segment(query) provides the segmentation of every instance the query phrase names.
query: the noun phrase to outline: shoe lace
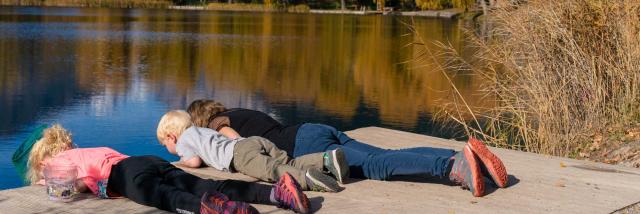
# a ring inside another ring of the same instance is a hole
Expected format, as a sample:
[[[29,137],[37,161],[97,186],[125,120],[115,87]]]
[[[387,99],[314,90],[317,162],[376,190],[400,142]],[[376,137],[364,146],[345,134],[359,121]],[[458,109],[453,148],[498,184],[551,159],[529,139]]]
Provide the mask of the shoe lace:
[[[255,213],[251,211],[247,208],[249,207],[245,207],[241,209],[235,211],[235,214],[250,214]]]
[[[243,202],[229,202],[229,203],[227,204],[232,206],[228,206],[232,208],[231,213],[238,214],[251,214],[256,213],[252,208],[251,206]]]
[[[202,203],[212,203],[210,204],[214,206],[213,207],[209,206],[205,206],[204,209],[208,211],[205,213],[216,213],[220,211],[225,209],[226,197],[226,196],[221,193],[213,192],[215,193],[209,193],[209,195],[205,198],[206,202],[203,201]]]
[[[217,197],[212,200],[212,201],[215,205],[219,207],[223,207],[223,206],[225,202],[219,198],[218,199]]]
[[[226,196],[221,193],[217,192],[212,192],[214,193],[209,193],[211,194],[209,198],[212,203],[219,207],[223,207],[224,203],[228,200]]]
[[[321,170],[325,171],[329,171],[329,168],[331,164],[329,153],[330,152],[324,152],[323,157],[323,169]]]

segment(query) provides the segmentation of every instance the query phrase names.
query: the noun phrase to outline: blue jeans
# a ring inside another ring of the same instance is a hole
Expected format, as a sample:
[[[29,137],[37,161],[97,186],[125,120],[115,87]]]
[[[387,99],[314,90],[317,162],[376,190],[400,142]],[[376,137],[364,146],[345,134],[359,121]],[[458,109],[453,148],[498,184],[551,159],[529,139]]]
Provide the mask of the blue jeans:
[[[302,125],[298,130],[294,149],[293,158],[308,154],[332,150],[340,147],[345,153],[347,161],[350,167],[350,173],[352,178],[365,178],[379,180],[386,180],[392,176],[397,175],[428,175],[438,177],[446,177],[446,171],[451,157],[456,153],[454,150],[437,148],[421,147],[394,150],[390,149],[384,149],[359,142],[330,126],[319,124],[312,124],[308,123]]]

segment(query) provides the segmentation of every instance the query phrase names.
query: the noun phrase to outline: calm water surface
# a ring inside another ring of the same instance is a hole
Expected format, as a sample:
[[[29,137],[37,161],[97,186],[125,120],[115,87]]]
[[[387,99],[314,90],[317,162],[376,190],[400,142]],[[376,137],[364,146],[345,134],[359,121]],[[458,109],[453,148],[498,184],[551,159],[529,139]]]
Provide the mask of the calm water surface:
[[[82,147],[108,146],[129,155],[155,154],[170,160],[177,160],[158,144],[155,135],[156,124],[163,113],[170,109],[185,108],[193,99],[210,98],[218,100],[230,107],[241,107],[261,110],[272,115],[283,123],[320,122],[345,130],[368,126],[379,126],[432,135],[450,137],[431,123],[430,116],[440,109],[442,101],[451,98],[450,85],[441,74],[422,62],[400,63],[422,54],[417,47],[403,47],[415,38],[403,24],[407,19],[377,16],[305,15],[297,14],[143,10],[0,7],[0,189],[22,186],[11,164],[11,155],[22,139],[38,124],[60,123],[72,131],[75,143]],[[415,26],[426,41],[448,42],[464,55],[466,50],[459,22],[433,19],[415,19]],[[480,102],[474,94],[479,84],[474,77],[451,71],[456,85],[473,104]]]

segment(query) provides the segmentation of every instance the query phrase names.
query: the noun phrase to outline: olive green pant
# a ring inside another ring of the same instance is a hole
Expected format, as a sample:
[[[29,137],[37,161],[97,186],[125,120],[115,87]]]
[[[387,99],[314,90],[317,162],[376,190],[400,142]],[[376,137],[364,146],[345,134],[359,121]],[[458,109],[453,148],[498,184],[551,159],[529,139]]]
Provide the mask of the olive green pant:
[[[305,174],[308,168],[312,168],[323,169],[323,153],[315,153],[302,156],[294,159],[289,157],[285,151],[279,149],[270,141],[261,137],[254,136],[238,141],[234,148],[234,155],[232,160],[233,168],[239,172],[259,179],[268,182],[273,183],[277,181],[285,172],[288,173],[297,180],[303,189],[308,190]]]

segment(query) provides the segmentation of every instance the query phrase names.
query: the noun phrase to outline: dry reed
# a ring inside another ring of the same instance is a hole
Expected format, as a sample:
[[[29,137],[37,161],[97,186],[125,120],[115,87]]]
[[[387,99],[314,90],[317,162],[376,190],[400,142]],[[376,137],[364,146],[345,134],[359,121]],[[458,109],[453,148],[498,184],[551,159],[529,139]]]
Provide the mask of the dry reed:
[[[455,94],[458,101],[450,103],[458,112],[447,112],[447,117],[465,126],[468,134],[478,136],[497,146],[547,154],[573,157],[592,142],[591,136],[611,126],[618,126],[638,122],[640,118],[640,87],[640,0],[566,0],[560,1],[532,0],[520,5],[504,4],[487,15],[485,21],[495,27],[486,34],[469,33],[470,38],[478,46],[474,62],[465,61],[451,46],[441,45],[444,49],[431,54],[435,56],[444,56],[448,59],[443,63],[435,57],[431,57],[431,63],[439,64],[443,74],[448,69],[461,69],[472,70],[486,81],[482,92],[495,104],[489,109],[476,109],[466,104],[459,93]],[[425,52],[433,52],[423,45]]]

